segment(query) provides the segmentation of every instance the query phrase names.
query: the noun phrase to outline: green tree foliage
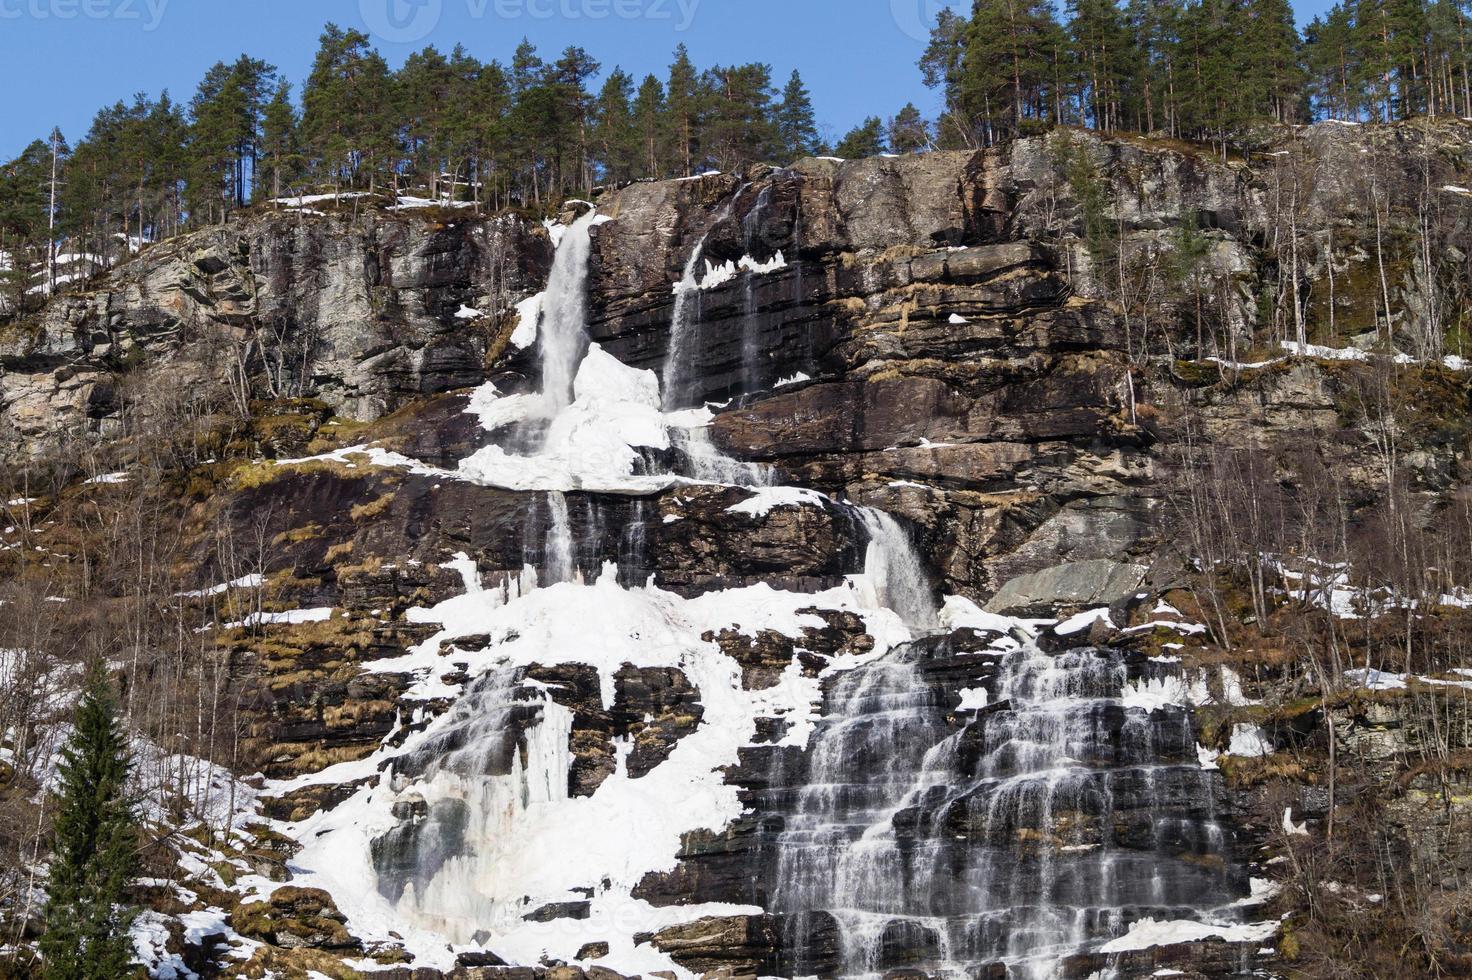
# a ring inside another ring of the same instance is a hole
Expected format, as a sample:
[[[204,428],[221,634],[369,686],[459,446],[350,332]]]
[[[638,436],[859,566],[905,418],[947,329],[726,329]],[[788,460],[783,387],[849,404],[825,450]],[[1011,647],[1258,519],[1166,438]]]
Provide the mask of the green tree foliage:
[[[784,162],[820,153],[822,149],[815,113],[810,95],[798,71],[794,70],[783,91],[782,98],[775,111],[775,122],[779,149]]]
[[[641,135],[634,122],[633,104],[634,86],[632,77],[616,67],[608,76],[600,92],[595,107],[594,140],[596,155],[600,159],[603,179],[615,183],[630,181],[636,173],[643,150]]]
[[[885,151],[885,124],[879,117],[870,117],[846,134],[835,149],[836,155],[846,159],[851,159],[877,155]]]
[[[127,735],[119,719],[111,683],[101,663],[93,663],[76,713],[73,732],[61,754],[61,787],[54,829],[53,853],[47,887],[46,930],[40,940],[44,980],[112,980],[127,975],[132,951],[127,929],[131,916],[125,904],[126,888],[137,873],[139,836],[136,806],[128,787],[132,764]]]
[[[773,95],[770,67],[764,64],[755,63],[746,65],[716,66],[705,73],[703,83],[706,94],[706,110],[701,122],[701,143],[704,161],[723,171],[734,170],[746,163],[773,158],[781,154],[777,126],[774,122],[772,108]]]
[[[674,163],[681,176],[690,176],[699,151],[698,134],[706,93],[702,87],[699,75],[684,45],[680,44],[676,49],[669,73],[666,95],[670,133],[676,148]]]
[[[375,190],[396,155],[395,82],[384,59],[370,46],[367,34],[327,24],[304,91],[301,130],[304,147],[317,163],[318,173],[335,187],[360,186]]]
[[[261,158],[255,186],[257,196],[278,197],[299,178],[304,163],[300,148],[297,113],[291,99],[290,82],[282,81],[265,107],[262,116],[261,139]]]
[[[645,178],[657,177],[669,171],[671,162],[663,150],[670,126],[663,84],[653,74],[647,76],[640,86],[632,111],[639,141],[638,175]]]
[[[1065,26],[1054,23],[1051,6],[1031,0],[974,0],[969,17],[942,10],[919,66],[926,84],[943,92],[946,107],[936,131],[941,146],[975,146],[1011,136],[1034,125],[1082,125],[1101,130],[1131,129],[1229,145],[1245,138],[1258,123],[1299,123],[1319,118],[1386,120],[1422,114],[1472,116],[1472,35],[1467,0],[1344,0],[1315,19],[1300,37],[1289,0],[1067,0]]]
[[[931,136],[929,126],[919,109],[912,103],[907,103],[889,122],[887,128],[889,145],[894,153],[911,153],[923,150],[931,144]]]

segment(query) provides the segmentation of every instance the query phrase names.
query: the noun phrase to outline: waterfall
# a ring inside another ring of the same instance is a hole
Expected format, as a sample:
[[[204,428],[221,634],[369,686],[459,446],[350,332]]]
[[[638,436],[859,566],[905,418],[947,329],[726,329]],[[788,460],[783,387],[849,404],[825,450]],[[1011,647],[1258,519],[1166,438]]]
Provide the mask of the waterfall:
[[[960,711],[944,679],[926,680],[926,661],[945,652],[932,642],[913,644],[839,678],[825,698],[823,719],[809,749],[806,780],[795,789],[777,846],[775,910],[786,914],[798,974],[823,969],[809,940],[815,915],[826,912],[838,924],[842,976],[878,976],[900,967],[968,977],[1003,962],[1013,978],[1055,978],[1065,957],[1096,948],[1141,917],[1233,919],[1232,903],[1247,891],[1230,871],[1231,841],[1215,812],[1221,776],[1200,768],[1187,710],[1126,707],[1119,697],[1129,675],[1125,653],[1087,649],[1051,656],[1026,643],[1003,655],[987,683],[989,708]]]
[[[456,704],[446,725],[400,763],[392,778],[398,791],[413,789],[401,803],[409,819],[372,843],[372,855],[380,892],[406,921],[433,930],[455,943],[469,944],[490,932],[518,927],[526,910],[525,897],[546,855],[527,854],[521,844],[544,806],[567,799],[572,713],[553,702],[524,701],[516,671],[502,668],[482,676]]]
[[[865,575],[874,588],[878,606],[896,611],[907,624],[923,630],[933,629],[937,624],[937,612],[934,591],[922,561],[908,535],[895,519],[884,511],[865,507],[856,510],[868,536]]]
[[[774,476],[770,468],[761,464],[742,462],[723,454],[712,442],[707,427],[694,427],[676,432],[676,444],[684,454],[691,478],[700,481],[753,488],[773,486]]]
[[[688,380],[692,338],[698,331],[700,320],[701,286],[696,277],[710,231],[730,217],[734,205],[748,185],[743,182],[716,214],[709,229],[699,238],[684,267],[681,279],[675,287],[675,300],[665,361],[661,375],[664,410],[671,411],[684,406],[684,387]]]
[[[571,404],[577,370],[587,351],[588,341],[586,329],[588,260],[591,248],[590,230],[597,216],[591,208],[566,229],[557,247],[543,302],[539,335],[541,339],[542,385],[546,416],[553,418]]]
[[[675,299],[667,351],[661,379],[663,407],[667,412],[679,408],[691,337],[699,321],[700,288],[695,276],[702,257],[708,232],[697,241],[684,268],[681,280],[675,287]]]
[[[575,561],[567,500],[562,491],[550,491],[547,496],[549,517],[545,553],[548,585],[574,580],[577,571]]]
[[[755,306],[755,275],[748,274],[744,278],[743,291],[742,344],[742,383],[743,393],[755,391],[759,383],[757,372],[759,355],[760,325]],[[742,219],[744,255],[753,256],[752,245],[760,229],[772,197],[773,184],[769,181],[761,190],[753,207]]]

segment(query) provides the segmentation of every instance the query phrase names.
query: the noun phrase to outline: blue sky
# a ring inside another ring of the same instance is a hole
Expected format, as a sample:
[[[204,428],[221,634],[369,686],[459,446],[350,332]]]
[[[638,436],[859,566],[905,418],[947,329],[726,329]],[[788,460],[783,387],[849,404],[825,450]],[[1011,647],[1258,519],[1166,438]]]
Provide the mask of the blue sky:
[[[165,88],[186,102],[209,65],[245,53],[271,62],[298,85],[308,71],[322,26],[328,21],[371,31],[381,51],[396,66],[410,52],[431,43],[446,51],[461,42],[477,57],[507,59],[523,35],[549,55],[571,44],[582,45],[608,68],[617,64],[640,77],[651,70],[663,77],[673,47],[683,40],[699,66],[758,60],[771,64],[778,86],[798,67],[811,90],[821,122],[836,137],[869,115],[889,116],[910,100],[932,115],[937,98],[922,85],[915,63],[924,47],[925,25],[940,6],[969,6],[961,0],[0,0],[0,159],[8,159],[58,124],[73,142],[83,136],[97,108],[141,91],[154,95]],[[1307,0],[1315,9],[1299,9],[1307,17],[1329,0]]]

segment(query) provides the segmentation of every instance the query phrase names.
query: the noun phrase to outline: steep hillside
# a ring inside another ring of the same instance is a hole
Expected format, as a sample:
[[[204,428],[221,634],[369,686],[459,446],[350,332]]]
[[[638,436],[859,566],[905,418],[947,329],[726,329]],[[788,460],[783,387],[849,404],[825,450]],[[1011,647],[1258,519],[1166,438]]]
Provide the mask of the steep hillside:
[[[0,457],[4,457],[0,708],[0,915],[17,945],[39,927],[30,872],[72,664],[101,652],[123,678],[155,835],[136,933],[140,959],[156,976],[611,977],[616,975],[1073,977],[1453,974],[1468,967],[1467,854],[1469,515],[1472,123],[1302,127],[1246,160],[1163,141],[1059,131],[984,151],[838,160],[617,187],[546,222],[449,210],[394,212],[357,200],[268,208],[163,244],[0,332]]]

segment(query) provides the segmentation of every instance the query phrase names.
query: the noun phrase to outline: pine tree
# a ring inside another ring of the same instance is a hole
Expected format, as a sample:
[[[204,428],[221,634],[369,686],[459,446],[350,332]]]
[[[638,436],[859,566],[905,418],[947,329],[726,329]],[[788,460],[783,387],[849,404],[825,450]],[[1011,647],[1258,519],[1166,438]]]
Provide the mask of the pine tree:
[[[272,98],[265,108],[262,120],[262,152],[264,157],[262,179],[257,182],[257,196],[282,197],[284,187],[289,187],[297,177],[300,164],[296,112],[291,100],[291,87],[289,82],[283,81],[278,86]]]
[[[46,930],[39,943],[44,962],[43,980],[114,980],[126,974],[131,955],[128,927],[131,915],[124,905],[127,887],[137,871],[138,821],[135,802],[127,790],[133,760],[109,679],[100,661],[91,666],[74,721],[75,728],[61,754],[61,789],[54,829],[54,851],[47,888]]]
[[[659,151],[666,137],[666,109],[664,87],[657,77],[651,74],[645,78],[640,87],[633,107],[634,123],[637,128],[641,147],[639,166],[640,175],[647,178],[657,178],[663,176],[668,168]]]
[[[581,47],[568,46],[553,67],[548,77],[553,89],[552,106],[553,164],[556,183],[561,192],[592,187],[593,179],[590,151],[593,98],[587,85],[600,69],[600,64]]]
[[[775,121],[780,149],[785,162],[820,152],[820,143],[814,110],[811,99],[798,71],[794,69],[784,89],[782,98],[775,111]]]
[[[594,141],[604,181],[622,183],[632,179],[641,151],[640,135],[634,123],[631,101],[633,97],[633,78],[617,67],[607,76],[594,108]]]
[[[919,62],[925,86],[942,91],[945,103],[945,110],[937,127],[940,146],[944,148],[978,145],[980,137],[963,101],[962,93],[965,76],[965,57],[969,21],[948,8],[941,8],[927,47]]]
[[[1336,4],[1325,14],[1315,18],[1304,31],[1304,58],[1310,97],[1322,112],[1330,118],[1348,120],[1357,119],[1359,112],[1358,94],[1350,81],[1355,73],[1353,65],[1353,21],[1349,10],[1343,4]]]
[[[923,150],[931,144],[931,138],[928,124],[917,107],[912,103],[908,103],[888,123],[888,140],[891,150],[896,153],[911,153]]]
[[[885,151],[884,136],[885,129],[883,121],[877,117],[870,117],[863,123],[846,134],[835,149],[836,155],[846,159],[855,159],[879,155]]]
[[[966,43],[961,102],[970,117],[982,120],[989,138],[1020,131],[1023,120],[1047,117],[1053,104],[1050,90],[1056,83],[1054,52],[1062,47],[1061,31],[1046,0],[975,0]]]
[[[324,29],[317,54],[303,93],[302,139],[324,178],[336,185],[375,187],[378,176],[387,171],[397,151],[394,80],[383,57],[371,47],[368,36],[357,30],[343,30],[330,22]]]
[[[709,107],[700,129],[702,159],[723,171],[733,171],[743,164],[770,159],[779,153],[777,128],[773,120],[770,67],[760,62],[745,65],[715,66],[704,74],[704,87],[709,93]]]
[[[1300,55],[1301,42],[1294,21],[1293,11],[1287,0],[1248,0],[1244,8],[1249,23],[1240,42],[1248,59],[1245,64],[1247,87],[1250,94],[1252,115],[1284,123],[1293,121],[1304,78]]]
[[[696,153],[696,136],[702,113],[703,93],[698,74],[684,45],[680,44],[676,49],[666,90],[666,103],[670,120],[670,132],[675,145],[675,164],[683,177],[691,175]]]
[[[1122,128],[1125,96],[1131,75],[1138,67],[1132,38],[1121,12],[1112,0],[1067,0],[1070,17],[1068,26],[1080,105],[1080,117],[1089,121],[1094,128],[1106,131]]]

